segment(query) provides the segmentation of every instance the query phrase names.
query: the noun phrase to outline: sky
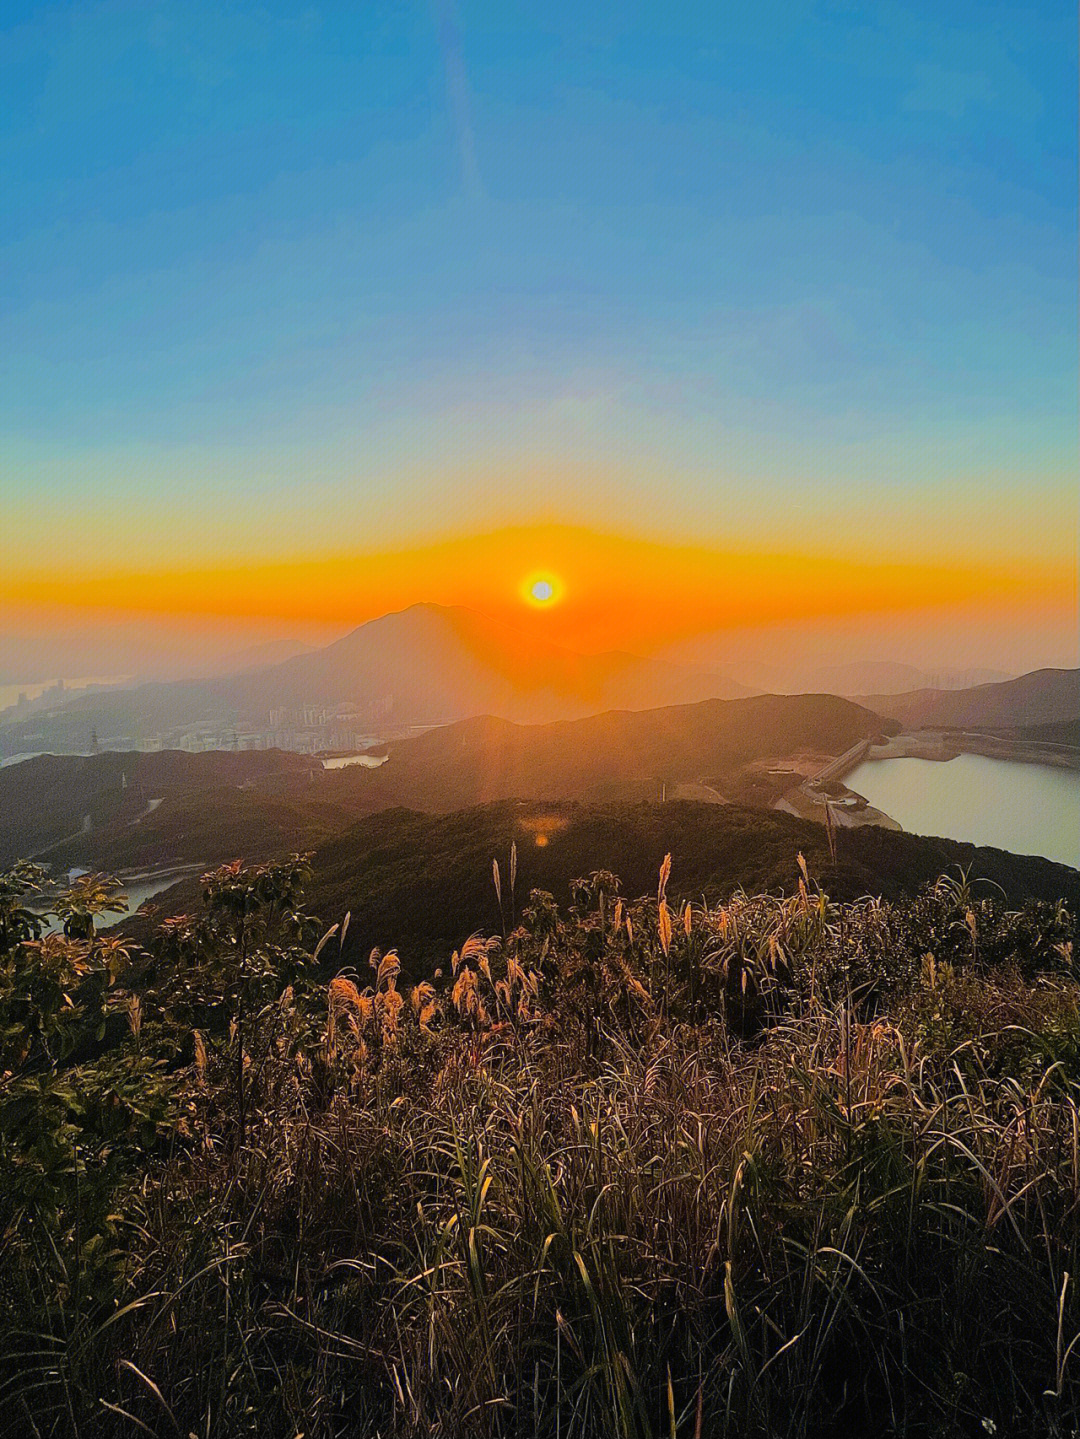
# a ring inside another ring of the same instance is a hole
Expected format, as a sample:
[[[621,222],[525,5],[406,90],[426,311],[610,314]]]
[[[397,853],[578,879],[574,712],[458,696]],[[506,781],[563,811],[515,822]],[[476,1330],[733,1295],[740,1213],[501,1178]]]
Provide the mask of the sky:
[[[210,653],[283,636],[318,643],[386,610],[423,600],[467,604],[538,626],[571,647],[661,650],[705,634],[719,654],[796,632],[821,651],[1019,669],[1077,662],[1077,25],[1074,7],[953,3],[562,4],[421,0],[382,4],[9,3],[0,44],[0,274],[4,332],[0,419],[0,680],[179,669]],[[556,603],[529,607],[521,586],[533,572],[558,579]]]

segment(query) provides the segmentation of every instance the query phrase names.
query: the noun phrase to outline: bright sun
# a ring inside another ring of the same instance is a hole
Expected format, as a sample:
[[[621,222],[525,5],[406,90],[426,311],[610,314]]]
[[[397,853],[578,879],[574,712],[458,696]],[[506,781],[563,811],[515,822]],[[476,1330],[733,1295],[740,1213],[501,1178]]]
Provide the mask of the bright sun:
[[[529,577],[523,586],[523,591],[528,602],[537,607],[547,607],[554,603],[559,597],[560,588],[557,581],[552,576],[540,574]]]

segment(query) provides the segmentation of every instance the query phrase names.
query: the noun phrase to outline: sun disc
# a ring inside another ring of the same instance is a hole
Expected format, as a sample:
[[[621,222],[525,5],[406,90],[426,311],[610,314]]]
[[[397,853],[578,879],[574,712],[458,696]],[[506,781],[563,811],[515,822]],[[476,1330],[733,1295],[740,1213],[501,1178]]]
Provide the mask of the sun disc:
[[[554,604],[561,598],[562,586],[558,578],[550,573],[535,572],[523,581],[520,593],[527,603],[537,608],[545,608]]]

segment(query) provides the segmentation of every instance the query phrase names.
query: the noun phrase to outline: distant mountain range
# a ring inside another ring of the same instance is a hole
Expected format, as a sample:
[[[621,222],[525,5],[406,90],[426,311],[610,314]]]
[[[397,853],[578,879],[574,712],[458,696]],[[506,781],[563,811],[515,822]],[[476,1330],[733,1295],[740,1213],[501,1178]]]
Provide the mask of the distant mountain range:
[[[847,658],[853,648],[837,641],[833,651],[836,661],[822,664],[816,643],[781,645],[780,639],[764,640],[758,650],[749,652],[745,638],[732,640],[722,633],[702,636],[671,645],[662,652],[665,659],[700,670],[723,671],[755,693],[795,693],[822,692],[854,697],[870,694],[894,694],[925,688],[952,690],[1005,681],[1016,673],[987,667],[906,663],[887,658]]]
[[[978,685],[972,688],[952,692],[927,688],[896,694],[872,694],[861,696],[859,703],[910,728],[927,727],[1010,728],[1068,723],[1080,719],[1080,669],[1042,669],[1004,682]]]
[[[440,786],[454,770],[461,775],[459,803],[474,803],[503,794],[499,773],[537,776],[542,770],[538,735],[516,736],[494,723],[534,726],[600,716],[597,728],[560,734],[551,741],[552,753],[583,745],[582,755],[558,754],[559,765],[626,780],[630,753],[637,771],[661,777],[663,768],[653,759],[645,772],[634,746],[651,725],[676,752],[698,720],[678,721],[679,738],[669,736],[658,718],[633,727],[609,712],[660,713],[671,707],[748,697],[749,691],[726,674],[623,653],[579,654],[467,609],[423,604],[370,621],[327,646],[274,663],[201,680],[150,684],[75,697],[45,713],[0,725],[0,758],[27,752],[86,753],[95,733],[101,745],[154,738],[173,748],[204,724],[218,745],[233,727],[254,730],[254,743],[274,743],[271,714],[292,716],[286,726],[310,708],[324,715],[314,745],[351,744],[356,733],[381,735],[487,717],[475,735],[476,761],[468,735],[432,739],[433,752],[451,741],[461,749],[455,766],[439,762]],[[890,663],[858,662],[820,672],[814,693],[851,696],[857,684],[873,683],[854,701],[864,709],[858,724],[865,732],[868,710],[906,726],[1024,726],[1080,720],[1080,670],[1047,670],[958,690],[923,684],[890,690],[922,672]],[[326,739],[342,708],[347,740]],[[792,751],[787,740],[757,752],[781,755]],[[396,763],[370,788],[377,789],[399,772]],[[724,766],[699,764],[695,780]],[[601,768],[590,757],[594,740],[605,760]],[[801,743],[822,751],[808,728]],[[813,724],[831,724],[819,707]]]
[[[747,690],[725,676],[617,652],[585,656],[546,642],[466,609],[423,604],[366,623],[330,645],[254,670],[200,680],[151,685],[75,699],[49,714],[0,728],[0,755],[43,750],[85,752],[91,732],[139,739],[200,722],[267,726],[270,711],[353,705],[362,726],[388,728],[448,722],[484,713],[519,722],[539,723],[616,709],[642,709],[746,694]]]
[[[950,691],[1006,681],[1013,677],[1005,672],[974,668],[945,670],[929,672],[910,665],[884,661],[856,661],[846,664],[822,668],[813,672],[805,688],[852,697],[869,694],[909,692],[918,689],[930,689]]]
[[[538,639],[465,608],[420,604],[366,623],[330,645],[234,681],[237,702],[250,709],[257,705],[383,701],[396,719],[411,723],[445,722],[478,714],[491,714],[518,722],[537,723],[615,708],[637,709],[745,694],[747,690],[726,677],[618,652],[583,655]]]

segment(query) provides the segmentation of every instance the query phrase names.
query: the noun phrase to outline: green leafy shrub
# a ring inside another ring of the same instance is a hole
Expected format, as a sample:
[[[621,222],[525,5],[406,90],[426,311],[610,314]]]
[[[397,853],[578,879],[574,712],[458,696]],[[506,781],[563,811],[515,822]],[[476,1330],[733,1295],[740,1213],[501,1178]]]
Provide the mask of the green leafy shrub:
[[[204,877],[199,910],[167,919],[146,951],[91,932],[43,939],[23,912],[32,874],[1,877],[0,1065],[0,1396],[10,1432],[42,1435],[231,1435],[750,1436],[819,1439],[841,1433],[929,1436],[1070,1434],[1080,1402],[1080,1005],[1068,909],[1046,904],[1011,910],[952,875],[908,903],[832,902],[801,864],[787,898],[738,892],[722,905],[673,905],[666,860],[653,895],[628,901],[614,876],[599,870],[574,885],[568,910],[539,890],[515,913],[512,869],[498,874],[502,932],[465,938],[430,979],[404,986],[396,954],[373,950],[364,973],[342,968],[349,917],[325,930],[303,909],[304,857],[278,865],[224,867]]]

